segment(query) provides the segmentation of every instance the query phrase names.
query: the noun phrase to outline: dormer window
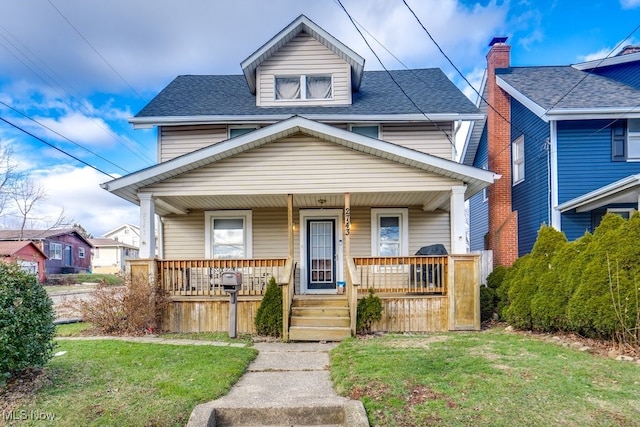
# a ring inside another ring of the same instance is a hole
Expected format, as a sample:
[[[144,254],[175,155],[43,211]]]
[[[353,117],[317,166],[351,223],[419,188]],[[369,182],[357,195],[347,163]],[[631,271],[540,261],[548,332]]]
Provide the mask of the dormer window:
[[[275,77],[275,96],[276,100],[302,100],[325,99],[332,99],[332,76],[315,76],[301,75],[299,76]]]

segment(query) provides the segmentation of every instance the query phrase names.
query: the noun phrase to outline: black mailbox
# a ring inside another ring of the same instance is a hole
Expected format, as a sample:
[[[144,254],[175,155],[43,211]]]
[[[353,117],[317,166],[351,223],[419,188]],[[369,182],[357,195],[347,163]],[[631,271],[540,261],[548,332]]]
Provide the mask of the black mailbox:
[[[242,273],[236,272],[222,272],[222,287],[224,291],[229,292],[236,292],[241,289],[242,281]]]

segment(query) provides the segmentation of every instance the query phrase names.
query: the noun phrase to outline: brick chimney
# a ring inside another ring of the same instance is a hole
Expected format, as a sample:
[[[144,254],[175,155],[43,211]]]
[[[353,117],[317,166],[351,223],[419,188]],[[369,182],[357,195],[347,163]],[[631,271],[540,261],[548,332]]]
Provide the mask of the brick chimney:
[[[493,108],[489,107],[487,112],[488,158],[488,169],[503,176],[489,187],[488,193],[489,205],[489,231],[487,237],[487,248],[493,250],[494,265],[510,266],[518,257],[517,213],[512,210],[511,138],[510,131],[510,96],[497,85],[495,74],[495,68],[508,68],[510,64],[510,52],[511,46],[506,44],[506,37],[495,37],[490,44],[490,50],[487,56],[487,101]]]

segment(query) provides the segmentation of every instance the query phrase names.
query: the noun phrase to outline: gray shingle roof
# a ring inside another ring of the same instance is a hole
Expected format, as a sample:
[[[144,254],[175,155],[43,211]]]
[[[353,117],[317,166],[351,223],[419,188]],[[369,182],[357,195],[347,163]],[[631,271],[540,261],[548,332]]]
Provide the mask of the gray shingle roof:
[[[541,67],[514,67],[496,70],[496,75],[539,106],[545,109],[595,109],[618,108],[632,108],[640,104],[640,90],[605,77],[579,70],[570,66],[545,66]],[[568,91],[568,95],[564,96]]]
[[[365,71],[360,91],[353,94],[352,105],[331,107],[257,107],[255,97],[251,94],[243,75],[183,75],[176,78],[141,110],[135,117],[196,116],[298,114],[302,115],[323,114],[372,115],[414,114],[420,112],[406,97],[385,71]],[[478,110],[446,76],[439,68],[391,71],[394,78],[425,114],[477,114]]]

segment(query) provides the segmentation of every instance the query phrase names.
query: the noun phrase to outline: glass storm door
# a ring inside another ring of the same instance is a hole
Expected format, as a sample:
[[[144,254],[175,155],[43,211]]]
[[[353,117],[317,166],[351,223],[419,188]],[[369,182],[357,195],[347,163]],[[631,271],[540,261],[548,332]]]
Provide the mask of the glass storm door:
[[[335,225],[335,220],[331,219],[324,220],[308,220],[307,224],[308,258],[308,264],[307,290],[332,290],[336,288],[335,269],[335,239],[334,235]]]

